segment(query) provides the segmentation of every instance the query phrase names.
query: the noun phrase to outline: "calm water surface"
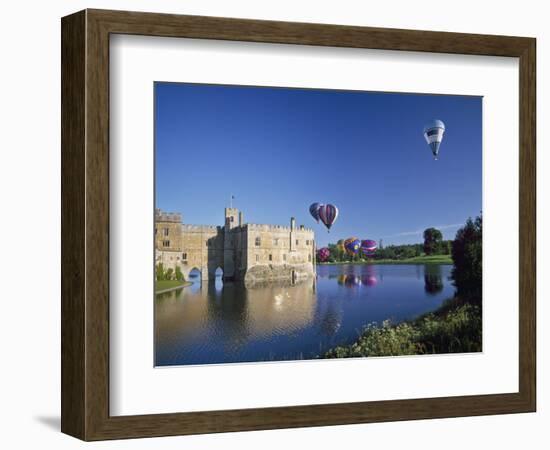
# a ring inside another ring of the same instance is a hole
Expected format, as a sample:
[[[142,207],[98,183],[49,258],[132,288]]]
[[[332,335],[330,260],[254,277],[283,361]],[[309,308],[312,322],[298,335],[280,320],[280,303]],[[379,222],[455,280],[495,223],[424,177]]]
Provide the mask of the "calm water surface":
[[[295,285],[275,284],[246,288],[240,283],[223,283],[219,277],[213,282],[201,284],[196,278],[193,285],[179,290],[157,295],[155,301],[155,357],[157,366],[304,359],[313,358],[334,346],[348,344],[356,339],[365,324],[390,319],[395,322],[412,318],[435,309],[455,292],[449,277],[452,265],[335,265],[317,267],[317,279]]]

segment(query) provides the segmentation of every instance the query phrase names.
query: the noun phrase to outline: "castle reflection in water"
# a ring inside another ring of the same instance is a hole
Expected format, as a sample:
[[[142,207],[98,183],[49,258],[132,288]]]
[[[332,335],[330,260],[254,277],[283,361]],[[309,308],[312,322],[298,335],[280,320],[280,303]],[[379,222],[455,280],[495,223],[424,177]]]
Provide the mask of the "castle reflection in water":
[[[182,289],[157,295],[155,302],[155,361],[157,366],[174,365],[266,361],[315,358],[331,347],[353,341],[365,324],[385,320],[401,321],[435,309],[447,298],[451,297],[454,289],[449,279],[451,266],[441,265],[386,265],[337,265],[317,267],[317,277],[294,284],[283,282],[248,285],[238,282],[222,282],[220,278],[201,283],[197,278],[193,285]]]

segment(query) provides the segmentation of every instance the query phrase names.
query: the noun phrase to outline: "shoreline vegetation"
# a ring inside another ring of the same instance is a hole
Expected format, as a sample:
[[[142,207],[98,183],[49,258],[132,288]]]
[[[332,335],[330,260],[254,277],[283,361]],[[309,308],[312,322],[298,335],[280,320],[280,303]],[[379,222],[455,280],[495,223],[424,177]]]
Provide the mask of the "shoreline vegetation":
[[[454,297],[447,300],[436,310],[413,319],[394,324],[389,319],[380,324],[374,323],[366,324],[358,338],[349,345],[336,346],[322,354],[318,358],[335,358],[413,355],[482,352],[482,217],[478,216],[475,220],[468,219],[465,225],[457,231],[455,240],[451,242],[451,261],[453,265],[452,277],[456,289]],[[379,263],[376,259],[373,264]]]
[[[193,283],[188,281],[180,280],[155,280],[155,294],[162,293],[186,287],[192,285]]]
[[[447,264],[451,265],[453,262],[451,255],[423,255],[401,259],[391,259],[387,258],[375,259],[366,259],[347,261],[321,262],[317,262],[317,265],[343,265],[348,264],[352,265],[375,264]]]
[[[449,353],[466,353],[482,351],[482,326],[481,305],[476,305],[470,300],[462,300],[459,296],[448,300],[437,310],[412,320],[394,324],[387,320],[380,325],[374,323],[366,325],[358,339],[350,345],[338,346],[331,349],[324,353],[320,358],[336,358],[359,357],[418,355]]]

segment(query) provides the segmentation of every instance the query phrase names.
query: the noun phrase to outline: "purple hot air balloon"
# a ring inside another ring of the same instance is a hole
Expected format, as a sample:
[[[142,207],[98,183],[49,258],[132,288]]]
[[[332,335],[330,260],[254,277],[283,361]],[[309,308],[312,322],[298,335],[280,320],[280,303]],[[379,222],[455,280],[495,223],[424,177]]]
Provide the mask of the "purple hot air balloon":
[[[330,251],[327,247],[323,247],[317,251],[317,258],[319,262],[326,262],[328,259],[330,255]]]
[[[352,237],[350,237],[344,241],[344,247],[346,252],[350,255],[356,255],[359,251],[359,247],[360,249],[361,242],[358,238]]]
[[[321,203],[316,203],[318,202],[311,204],[309,208],[309,211],[312,216],[316,221],[318,223],[319,223],[320,216],[319,218],[319,212],[320,208],[324,205]]]
[[[338,216],[338,208],[330,203],[325,205],[321,205],[319,209],[319,218],[327,228],[328,231],[336,220]]]
[[[366,240],[362,240],[361,243],[361,249],[362,253],[366,256],[373,256],[374,253],[377,248],[377,242],[373,240],[368,239]]]

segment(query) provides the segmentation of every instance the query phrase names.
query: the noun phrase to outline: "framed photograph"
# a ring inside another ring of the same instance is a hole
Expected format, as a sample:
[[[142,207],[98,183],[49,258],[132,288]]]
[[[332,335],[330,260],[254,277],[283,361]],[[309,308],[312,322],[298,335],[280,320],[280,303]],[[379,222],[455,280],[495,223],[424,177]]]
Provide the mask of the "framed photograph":
[[[536,409],[535,268],[536,218],[535,38],[529,38],[96,10],[87,10],[62,18],[62,431],[85,440],[97,440],[526,412]]]

